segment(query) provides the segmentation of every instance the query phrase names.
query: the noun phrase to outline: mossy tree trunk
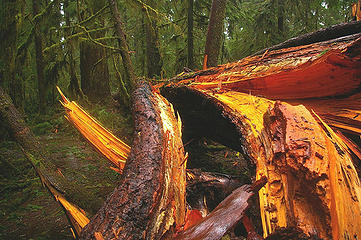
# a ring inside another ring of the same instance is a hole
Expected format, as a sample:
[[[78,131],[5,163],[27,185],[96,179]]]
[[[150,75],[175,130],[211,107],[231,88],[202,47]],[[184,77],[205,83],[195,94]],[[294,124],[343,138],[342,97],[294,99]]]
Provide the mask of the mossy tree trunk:
[[[188,68],[193,69],[194,67],[193,50],[194,52],[193,39],[193,6],[194,0],[188,0],[187,15],[187,23],[188,21],[187,28],[187,64]]]
[[[97,31],[93,33],[89,33],[88,38],[80,43],[80,68],[81,80],[80,78],[82,92],[86,95],[90,102],[99,102],[106,101],[111,96],[110,91],[110,76],[108,66],[108,58],[106,49],[101,44],[95,43],[94,39],[100,38],[104,37],[105,33],[104,31]],[[90,17],[102,9],[107,2],[104,0],[92,0],[87,2],[87,11],[83,11],[79,13],[80,21],[84,20],[83,17]],[[99,18],[99,21],[86,24],[84,23],[85,28],[96,28],[103,27],[105,21]]]
[[[4,44],[0,51],[3,65],[0,74],[0,85],[7,88],[8,91],[15,104],[19,109],[23,108],[24,99],[22,79],[17,76],[20,74],[16,74],[17,58],[16,59],[17,49],[16,42],[17,44],[18,24],[16,18],[19,13],[19,1],[10,1],[6,0],[8,1],[3,1],[2,6],[3,10],[2,11],[1,19],[0,19],[2,23],[0,29],[1,34],[0,37],[0,41]]]
[[[227,0],[213,0],[210,15],[206,40],[205,49],[205,56],[207,60],[207,67],[212,67],[218,65],[218,58],[220,50],[222,43],[223,32],[224,26],[224,21],[226,8]]]
[[[147,71],[147,75],[150,79],[157,76],[160,77],[162,68],[162,60],[160,54],[158,44],[159,46],[158,39],[157,14],[151,9],[147,7],[143,7],[143,13],[145,18],[146,46]],[[154,9],[156,9],[156,2],[153,0],[147,0],[146,3]]]
[[[23,117],[13,104],[11,98],[6,94],[2,88],[0,88],[0,123],[4,125],[9,131],[14,140],[18,142],[23,149],[27,157],[42,175],[49,184],[64,195],[68,199],[87,211],[91,213],[100,208],[101,203],[101,199],[94,198],[93,194],[77,185],[75,182],[66,178],[59,173],[56,166],[52,161],[50,154],[45,149],[42,144],[38,141],[26,123]]]
[[[46,108],[47,84],[46,79],[44,73],[44,67],[43,46],[41,34],[40,22],[35,22],[34,31],[35,54],[36,62],[37,79],[38,89],[39,108],[39,112],[43,114],[46,112]],[[42,2],[35,0],[33,0],[32,3],[33,16],[35,16],[40,13],[40,8],[39,4]]]
[[[76,66],[74,58],[74,42],[70,41],[67,42],[68,56],[68,61],[69,71],[70,77],[69,90],[72,95],[77,97],[81,96],[81,92],[79,83],[78,79],[76,75]],[[65,16],[65,22],[67,27],[70,27],[64,31],[67,38],[69,36],[72,34],[70,26],[70,18],[69,13],[66,11],[64,12]],[[67,9],[69,5],[69,0],[65,0],[64,3],[64,9]]]
[[[118,8],[116,0],[108,0],[110,7],[113,19],[115,26],[115,30],[118,37],[118,44],[120,48],[120,53],[122,60],[125,72],[125,77],[124,86],[121,86],[121,89],[123,97],[123,102],[128,105],[130,102],[131,95],[135,87],[136,77],[130,55],[128,45],[126,41],[126,36],[123,30],[122,24],[122,20]]]
[[[107,59],[106,55],[106,51],[103,47],[91,42],[87,41],[80,42],[80,61],[81,83],[81,88],[83,92],[88,98],[92,102],[99,102],[105,100],[110,97],[109,73]],[[95,34],[93,37],[96,38]]]

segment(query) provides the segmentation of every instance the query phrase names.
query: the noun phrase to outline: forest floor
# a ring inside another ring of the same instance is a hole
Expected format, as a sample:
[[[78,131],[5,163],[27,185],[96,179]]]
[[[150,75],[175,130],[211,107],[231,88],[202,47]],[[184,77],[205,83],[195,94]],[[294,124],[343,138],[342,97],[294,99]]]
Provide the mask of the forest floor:
[[[58,203],[54,200],[42,185],[32,166],[25,157],[17,143],[7,139],[3,139],[0,144],[0,239],[73,239],[69,224],[66,217]],[[110,163],[90,146],[80,135],[63,117],[63,111],[60,107],[56,113],[48,117],[30,121],[29,124],[39,140],[51,155],[53,161],[61,174],[65,177],[92,191],[95,197],[105,200],[107,195],[112,191],[117,184],[120,175],[109,168]],[[206,139],[193,139],[185,148],[189,153],[188,163],[190,168],[199,168],[205,171],[219,172],[234,175],[240,175],[244,177],[245,182],[249,182],[250,173],[245,164],[240,154],[214,142]],[[124,141],[130,144],[132,130],[130,117],[126,117],[113,108],[96,107],[89,112]]]

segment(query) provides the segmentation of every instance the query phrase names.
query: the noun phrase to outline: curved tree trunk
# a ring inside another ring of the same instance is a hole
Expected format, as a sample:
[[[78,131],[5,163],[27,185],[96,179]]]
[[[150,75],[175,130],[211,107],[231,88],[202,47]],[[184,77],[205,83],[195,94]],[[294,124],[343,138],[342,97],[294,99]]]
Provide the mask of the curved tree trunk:
[[[171,105],[159,95],[151,92],[150,86],[141,80],[134,94],[133,108],[135,121],[134,139],[129,157],[126,163],[119,186],[114,191],[103,206],[84,229],[82,233],[81,239],[97,239],[101,237],[105,239],[158,239],[173,234],[176,226],[182,226],[185,219],[185,160],[183,147],[181,139],[180,124],[179,120],[175,119]]]

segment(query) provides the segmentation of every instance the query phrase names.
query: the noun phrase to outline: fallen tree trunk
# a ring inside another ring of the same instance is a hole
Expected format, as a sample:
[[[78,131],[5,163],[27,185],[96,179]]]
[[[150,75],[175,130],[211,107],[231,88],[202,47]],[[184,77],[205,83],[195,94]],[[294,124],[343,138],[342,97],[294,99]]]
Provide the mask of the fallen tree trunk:
[[[81,230],[89,221],[84,212],[81,208],[77,207],[77,205],[89,212],[91,212],[100,207],[101,201],[100,199],[95,199],[91,193],[68,180],[56,170],[59,169],[51,162],[51,158],[40,143],[35,137],[30,129],[26,124],[22,116],[15,107],[12,102],[10,97],[0,87],[0,120],[9,130],[12,136],[20,145],[24,153],[35,169],[43,184],[63,209],[73,229],[73,233],[77,236],[79,235]]]
[[[105,239],[115,238],[120,239],[158,239],[168,236],[172,236],[176,229],[184,224],[185,216],[185,171],[186,161],[181,139],[180,122],[176,119],[171,105],[162,97],[158,94],[152,94],[150,86],[142,80],[134,94],[134,104],[133,108],[135,123],[134,139],[131,151],[124,168],[119,186],[111,195],[103,206],[83,230],[81,239],[95,239],[101,237]]]
[[[352,133],[361,133],[361,108],[359,103],[361,98],[360,92],[361,80],[361,33],[352,35],[313,44],[271,51],[262,56],[255,56],[247,57],[237,62],[227,64],[201,71],[183,74],[171,79],[171,83],[179,81],[178,85],[188,85],[198,89],[222,92],[231,90],[276,100],[282,100],[294,104],[303,104],[307,107],[312,108],[323,117],[327,124]]]
[[[361,221],[361,193],[360,182],[348,151],[331,130],[319,125],[316,120],[304,106],[292,106],[286,103],[276,102],[262,98],[232,91],[224,91],[216,92],[208,90],[199,89],[193,85],[187,86],[174,86],[163,88],[162,93],[171,101],[183,117],[184,123],[199,127],[200,133],[244,153],[257,167],[257,179],[265,175],[269,180],[268,184],[259,192],[261,215],[263,225],[264,237],[275,235],[282,237],[283,232],[292,231],[299,237],[314,236],[324,239],[339,239],[345,236],[361,236],[361,226],[355,223]],[[218,126],[218,128],[203,127],[202,125]]]
[[[259,195],[264,237],[276,239],[315,237],[326,239],[337,239],[361,236],[361,226],[355,223],[361,221],[361,195],[360,181],[353,162],[358,162],[359,151],[352,143],[343,141],[327,124],[342,131],[359,135],[361,131],[360,103],[361,67],[360,57],[361,47],[361,34],[352,35],[313,44],[265,52],[264,56],[251,56],[234,63],[230,63],[202,71],[179,75],[172,79],[172,83],[160,89],[161,93],[173,104],[182,117],[185,127],[191,129],[196,135],[210,138],[243,153],[250,164],[256,165],[256,178],[266,176],[269,180],[265,188],[260,191]],[[279,101],[274,101],[269,99],[281,99],[294,105]],[[306,107],[313,108],[317,113],[311,113]]]

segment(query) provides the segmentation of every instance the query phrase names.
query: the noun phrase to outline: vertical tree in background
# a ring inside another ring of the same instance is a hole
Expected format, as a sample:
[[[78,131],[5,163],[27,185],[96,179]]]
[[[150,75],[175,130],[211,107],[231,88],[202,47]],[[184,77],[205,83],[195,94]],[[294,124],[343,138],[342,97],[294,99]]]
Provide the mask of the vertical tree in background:
[[[67,44],[67,50],[69,71],[70,79],[69,88],[69,92],[74,96],[80,96],[81,92],[78,79],[76,75],[74,55],[74,44],[72,41],[68,41]],[[64,11],[65,22],[67,27],[69,27],[65,29],[65,36],[68,37],[72,34],[72,29],[70,25],[70,14],[68,11]],[[69,0],[64,0],[64,9],[68,9],[69,5]]]
[[[94,102],[101,101],[107,99],[110,95],[110,91],[109,78],[110,78],[107,60],[106,52],[105,48],[95,43],[89,39],[80,43],[80,60],[81,82],[81,86],[83,93],[87,96],[90,101]],[[80,15],[88,17],[100,11],[105,4],[104,1],[91,0],[93,1],[87,1],[88,11],[80,13]],[[97,31],[92,33],[87,33],[89,38],[95,39],[103,37],[105,35],[104,31]],[[94,28],[103,26],[103,21],[101,18],[95,25],[94,21],[86,25]],[[83,18],[78,21],[84,20]],[[82,29],[86,31],[88,30]]]
[[[221,45],[223,33],[223,29],[225,14],[227,0],[213,0],[210,15],[206,40],[205,49],[205,55],[207,59],[207,67],[217,66],[218,62],[218,57]]]
[[[39,108],[39,112],[43,114],[46,110],[46,89],[47,85],[46,80],[44,74],[44,64],[43,49],[41,31],[40,25],[40,21],[35,21],[34,24],[34,36],[35,50],[36,64],[37,76],[38,90]],[[39,14],[40,10],[39,5],[40,1],[36,0],[32,0],[32,7],[34,19],[36,18],[37,14]]]
[[[129,103],[130,97],[130,95],[134,87],[136,79],[132,62],[129,53],[128,45],[126,41],[126,37],[122,27],[122,23],[119,11],[117,6],[117,2],[114,0],[108,0],[112,14],[113,19],[114,21],[116,33],[118,37],[118,43],[120,48],[120,52],[122,59],[125,72],[125,76],[126,78],[124,82],[126,86],[121,86],[122,88],[123,101],[126,103]]]
[[[8,87],[9,92],[12,99],[14,103],[17,108],[22,109],[23,107],[23,88],[21,79],[17,78],[16,73],[16,62],[17,46],[16,46],[18,30],[18,25],[16,19],[19,12],[18,9],[18,1],[14,0],[6,0],[2,2],[1,18],[1,22],[0,29],[1,35],[0,40],[2,44],[5,44],[1,48],[1,59],[2,65],[0,72],[0,84]]]
[[[147,76],[150,78],[157,76],[160,76],[162,68],[162,62],[161,57],[159,52],[158,41],[157,18],[157,14],[155,11],[156,2],[153,0],[148,0],[144,2],[149,6],[143,6],[142,10],[145,15],[146,42],[147,67],[148,72]]]
[[[187,29],[187,66],[191,69],[195,68],[194,67],[193,52],[194,51],[193,48],[193,1],[195,0],[188,0],[187,19],[188,24]]]
[[[278,0],[278,14],[277,18],[278,34],[280,34],[282,37],[284,33],[284,3],[285,5],[284,1],[286,0]]]

